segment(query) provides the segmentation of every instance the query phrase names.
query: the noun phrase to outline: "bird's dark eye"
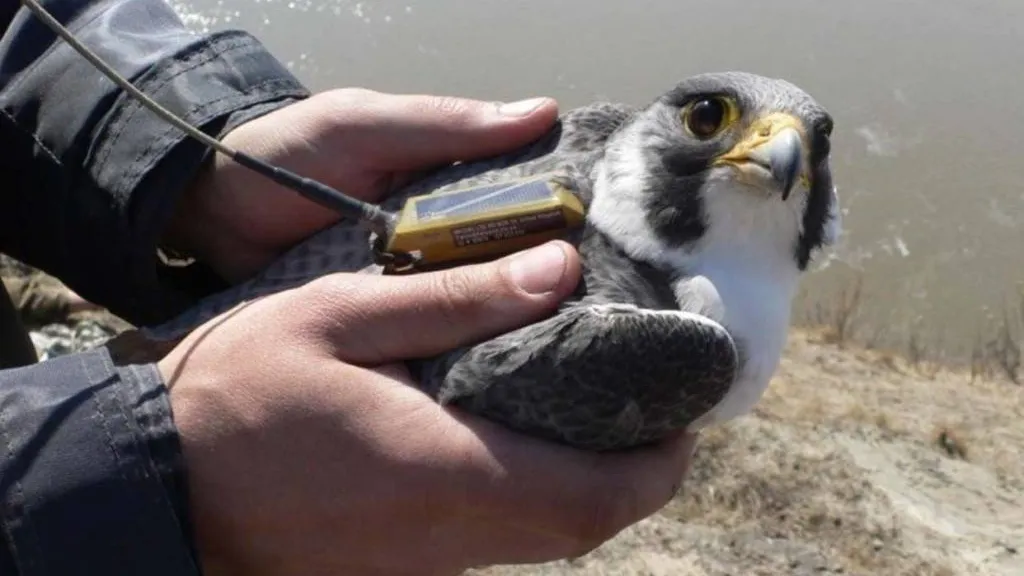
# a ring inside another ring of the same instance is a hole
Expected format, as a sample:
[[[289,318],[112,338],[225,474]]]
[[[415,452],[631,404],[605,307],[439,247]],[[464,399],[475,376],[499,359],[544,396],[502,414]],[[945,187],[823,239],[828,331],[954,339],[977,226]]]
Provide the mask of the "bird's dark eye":
[[[715,135],[732,122],[735,116],[735,107],[730,101],[723,97],[705,97],[694,101],[683,110],[683,117],[686,128],[691,134],[700,139],[706,139]]]

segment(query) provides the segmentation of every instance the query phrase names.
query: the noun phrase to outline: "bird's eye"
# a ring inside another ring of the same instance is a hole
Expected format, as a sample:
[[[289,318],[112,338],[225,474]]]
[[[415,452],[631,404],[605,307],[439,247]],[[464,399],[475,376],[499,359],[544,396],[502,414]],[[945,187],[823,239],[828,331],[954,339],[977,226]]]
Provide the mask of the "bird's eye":
[[[683,111],[683,118],[686,128],[691,134],[700,139],[706,139],[715,135],[730,124],[735,118],[735,107],[732,102],[723,97],[716,96],[701,98],[686,106]]]

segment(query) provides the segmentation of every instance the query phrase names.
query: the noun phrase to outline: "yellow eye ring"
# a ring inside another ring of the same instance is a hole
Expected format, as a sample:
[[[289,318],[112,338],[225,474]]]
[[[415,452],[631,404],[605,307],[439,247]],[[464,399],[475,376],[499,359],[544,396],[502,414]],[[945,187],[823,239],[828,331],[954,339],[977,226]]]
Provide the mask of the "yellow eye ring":
[[[685,105],[681,113],[683,124],[689,134],[701,140],[705,140],[713,137],[735,122],[739,116],[738,106],[733,99],[723,96],[716,95],[697,98]]]

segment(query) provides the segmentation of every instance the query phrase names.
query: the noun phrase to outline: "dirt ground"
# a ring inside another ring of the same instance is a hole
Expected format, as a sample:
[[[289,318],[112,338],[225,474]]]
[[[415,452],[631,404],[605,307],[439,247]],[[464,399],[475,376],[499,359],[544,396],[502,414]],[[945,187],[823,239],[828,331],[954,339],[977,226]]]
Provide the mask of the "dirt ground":
[[[679,497],[657,515],[625,531],[599,549],[578,560],[530,566],[495,567],[468,572],[476,576],[521,575],[606,575],[685,576],[845,574],[850,575],[1024,575],[1024,389],[1006,382],[971,381],[968,374],[910,365],[894,355],[860,349],[840,349],[815,331],[794,330],[785,357],[773,384],[753,414],[703,434],[692,473]]]

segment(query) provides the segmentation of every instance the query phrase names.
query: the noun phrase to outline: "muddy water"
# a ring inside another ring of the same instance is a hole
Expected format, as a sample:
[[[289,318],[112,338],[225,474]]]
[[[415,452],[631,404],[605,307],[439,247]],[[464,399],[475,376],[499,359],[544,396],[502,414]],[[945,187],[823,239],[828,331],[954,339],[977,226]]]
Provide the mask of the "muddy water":
[[[866,0],[855,2],[804,0],[686,2],[665,0],[598,2],[591,0],[459,0],[355,2],[336,0],[173,0],[180,13],[197,29],[241,27],[255,33],[314,90],[357,85],[385,91],[445,93],[488,99],[510,99],[540,94],[556,96],[565,108],[604,98],[642,104],[681,77],[702,71],[740,69],[788,78],[811,92],[833,112],[837,126],[833,146],[836,178],[846,213],[844,242],[805,283],[804,310],[829,301],[854,269],[864,273],[864,309],[869,332],[884,326],[895,340],[915,321],[953,353],[968,345],[987,307],[997,307],[1024,277],[1024,138],[1024,1]]]

